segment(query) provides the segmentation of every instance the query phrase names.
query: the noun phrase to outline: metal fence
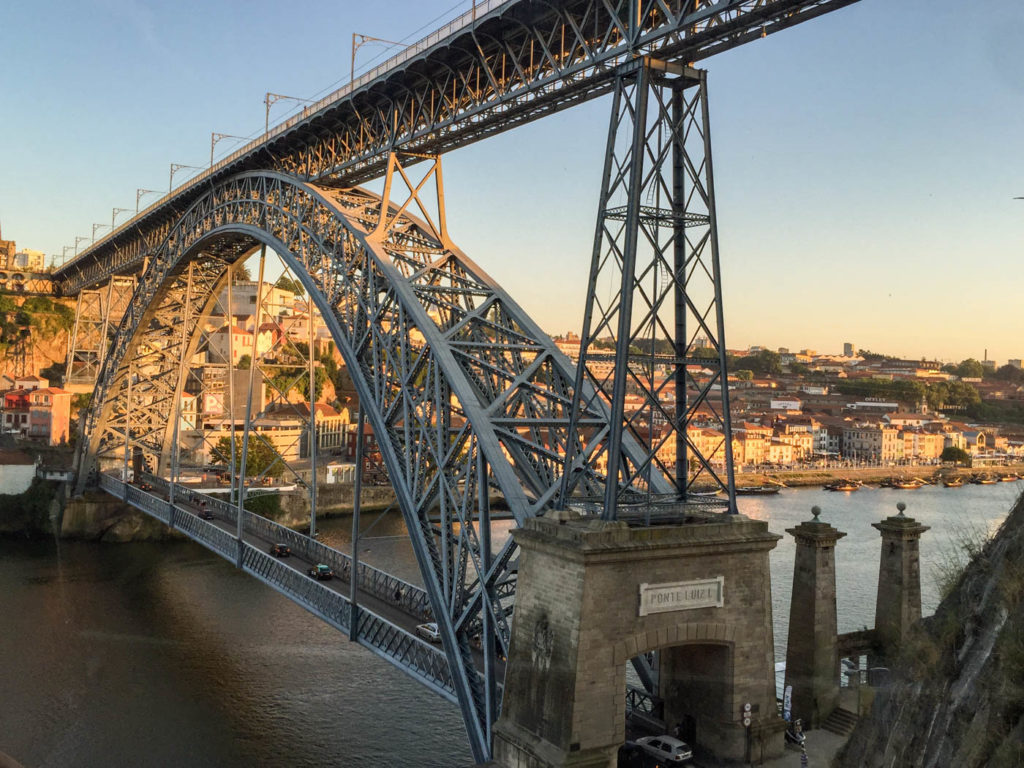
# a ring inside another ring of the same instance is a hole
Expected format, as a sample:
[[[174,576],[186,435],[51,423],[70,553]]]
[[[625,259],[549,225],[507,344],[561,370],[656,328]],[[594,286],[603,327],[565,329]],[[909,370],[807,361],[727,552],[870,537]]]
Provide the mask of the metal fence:
[[[244,533],[288,545],[294,553],[308,560],[330,566],[340,578],[351,583],[352,557],[307,536],[249,511],[244,512]],[[433,618],[429,598],[424,589],[360,561],[357,571],[358,585],[360,590],[415,617],[425,620]],[[204,501],[208,510],[231,523],[237,522],[237,507],[231,503],[183,486],[177,483],[174,487],[175,504],[184,503],[197,507]],[[160,495],[167,496],[170,492],[170,483],[162,478],[147,474],[142,477]],[[110,477],[118,490],[105,489],[120,496],[121,482]],[[169,505],[163,502],[168,508],[164,521],[169,522]],[[194,517],[194,515],[184,515],[180,517]]]

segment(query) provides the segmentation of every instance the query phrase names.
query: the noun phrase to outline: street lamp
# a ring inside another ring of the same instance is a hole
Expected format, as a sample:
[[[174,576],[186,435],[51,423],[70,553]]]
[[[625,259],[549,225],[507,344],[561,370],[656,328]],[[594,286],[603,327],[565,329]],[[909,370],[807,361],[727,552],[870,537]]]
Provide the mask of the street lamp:
[[[107,226],[105,223],[94,223],[92,226],[92,239],[95,243],[97,229]]]
[[[352,34],[351,59],[350,84],[354,83],[354,68],[356,53],[359,47],[368,43],[375,42],[385,43],[391,45],[403,45],[401,43],[371,36],[354,33]],[[474,4],[474,15],[475,13],[475,2]]]
[[[265,134],[269,132],[269,111],[271,106],[278,101],[283,100],[289,100],[301,103],[308,104],[314,103],[311,100],[279,94],[267,92],[265,98]]]
[[[77,257],[79,243],[82,241],[86,241],[90,239],[90,238],[82,236],[76,236],[75,241],[74,250],[75,248],[75,256]]]
[[[120,213],[126,212],[130,212],[130,209],[116,207],[112,209],[111,231],[113,231],[115,227],[116,216]]]
[[[174,176],[179,170],[186,169],[202,170],[198,167],[184,164],[172,163],[170,165],[169,187],[168,192],[170,193],[173,188],[173,180]]]
[[[66,263],[67,259],[66,255],[68,250],[73,248],[73,246],[63,246],[62,257],[62,264]]]
[[[138,214],[139,210],[139,203],[142,196],[149,193],[155,193],[159,194],[159,191],[155,190],[148,189],[144,189],[138,188],[136,196],[136,208],[135,213]]]
[[[247,138],[239,136],[213,132],[215,133],[211,133],[210,166],[212,169],[214,156],[214,148],[219,141],[223,139],[243,139]]]

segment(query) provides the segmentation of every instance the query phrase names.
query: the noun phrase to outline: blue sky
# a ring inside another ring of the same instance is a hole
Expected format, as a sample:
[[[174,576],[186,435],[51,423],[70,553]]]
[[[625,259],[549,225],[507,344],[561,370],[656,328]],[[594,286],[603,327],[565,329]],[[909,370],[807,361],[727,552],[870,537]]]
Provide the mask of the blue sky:
[[[841,351],[843,341],[890,354],[958,359],[966,357],[1024,358],[1024,269],[1024,200],[1024,139],[1024,3],[1014,0],[967,4],[953,0],[862,0],[857,4],[702,62],[708,70],[728,344]],[[35,1],[0,5],[4,47],[0,76],[0,218],[4,237],[53,255],[110,218],[112,207],[134,207],[136,187],[166,190],[170,163],[207,164],[211,131],[250,136],[262,129],[265,91],[308,97],[338,86],[348,78],[351,33],[413,41],[470,3],[342,0],[141,2],[137,0]],[[449,226],[455,240],[551,332],[579,331],[610,102],[602,99],[457,151],[444,157]],[[384,47],[365,46],[357,63],[368,64]],[[288,104],[275,105],[272,121],[288,116]],[[217,154],[235,148],[223,140]]]

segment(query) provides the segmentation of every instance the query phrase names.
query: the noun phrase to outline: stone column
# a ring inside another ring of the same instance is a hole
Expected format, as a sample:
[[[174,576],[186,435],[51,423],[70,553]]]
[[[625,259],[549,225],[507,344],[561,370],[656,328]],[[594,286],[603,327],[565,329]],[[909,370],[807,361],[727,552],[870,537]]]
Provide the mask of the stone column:
[[[911,626],[921,619],[921,600],[919,538],[929,528],[904,515],[905,504],[901,501],[897,506],[899,513],[871,526],[880,531],[882,539],[875,619],[875,630],[876,638],[884,653],[889,654],[899,648]]]
[[[837,632],[836,580],[834,549],[837,541],[846,534],[819,520],[820,508],[816,506],[812,508],[813,519],[786,531],[796,539],[796,546],[786,662],[785,684],[792,687],[792,719],[801,718],[806,728],[817,728],[839,703]]]

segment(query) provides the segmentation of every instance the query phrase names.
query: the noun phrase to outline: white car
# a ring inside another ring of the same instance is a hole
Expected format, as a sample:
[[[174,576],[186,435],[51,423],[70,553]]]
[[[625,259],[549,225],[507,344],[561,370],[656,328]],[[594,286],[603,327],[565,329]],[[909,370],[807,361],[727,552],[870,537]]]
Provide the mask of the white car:
[[[434,622],[430,622],[418,625],[417,625],[415,630],[417,635],[429,642],[437,644],[441,643],[441,637],[438,631],[438,625]]]
[[[669,764],[680,764],[691,760],[693,755],[692,750],[685,742],[668,735],[643,737],[636,740],[636,744],[646,753]]]

